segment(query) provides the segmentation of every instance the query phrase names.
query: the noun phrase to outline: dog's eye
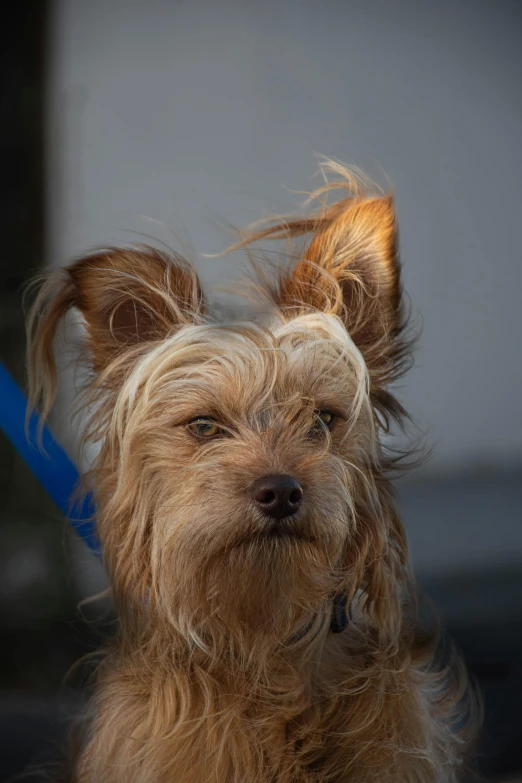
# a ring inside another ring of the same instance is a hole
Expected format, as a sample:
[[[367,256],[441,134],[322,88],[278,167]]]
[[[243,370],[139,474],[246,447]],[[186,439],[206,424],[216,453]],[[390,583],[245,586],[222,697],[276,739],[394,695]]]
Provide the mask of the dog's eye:
[[[325,428],[331,430],[334,424],[336,418],[335,414],[330,411],[326,410],[315,410],[316,424],[314,428],[315,431],[319,430],[319,431]]]
[[[330,411],[324,410],[318,410],[316,414],[321,421],[328,427],[332,425],[335,418],[334,414]]]
[[[207,439],[215,437],[223,433],[222,428],[212,420],[200,417],[188,423],[187,427],[192,434],[199,438],[203,438]]]

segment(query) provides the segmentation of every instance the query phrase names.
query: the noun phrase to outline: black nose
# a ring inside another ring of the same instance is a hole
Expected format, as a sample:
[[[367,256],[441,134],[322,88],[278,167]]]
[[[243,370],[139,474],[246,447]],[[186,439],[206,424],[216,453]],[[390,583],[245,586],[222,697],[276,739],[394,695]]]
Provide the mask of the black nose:
[[[254,482],[251,488],[251,495],[256,507],[266,515],[276,519],[282,519],[296,513],[301,504],[303,493],[302,487],[293,476],[281,474],[276,474],[261,477]]]

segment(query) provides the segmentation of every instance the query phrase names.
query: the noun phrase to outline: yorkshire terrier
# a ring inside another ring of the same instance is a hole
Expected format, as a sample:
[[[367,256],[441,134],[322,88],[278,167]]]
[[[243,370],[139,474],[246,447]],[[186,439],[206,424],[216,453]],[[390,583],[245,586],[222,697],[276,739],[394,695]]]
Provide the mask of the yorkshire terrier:
[[[456,653],[440,655],[435,632],[421,630],[404,529],[395,506],[391,477],[397,459],[387,446],[389,428],[407,415],[389,387],[409,366],[412,346],[402,292],[393,200],[338,164],[330,164],[330,179],[311,196],[305,216],[276,219],[240,235],[236,248],[274,239],[287,243],[278,263],[254,262],[257,296],[269,304],[266,317],[249,322],[222,321],[210,312],[194,268],[181,257],[149,247],[102,250],[54,273],[40,291],[30,318],[29,376],[31,400],[46,418],[58,386],[53,341],[67,312],[76,307],[85,324],[87,438],[100,448],[88,484],[95,495],[97,530],[119,617],[119,630],[97,670],[93,698],[71,780],[83,783],[454,783],[462,778],[467,750],[477,722],[474,690]],[[341,198],[332,202],[332,192],[345,188]]]

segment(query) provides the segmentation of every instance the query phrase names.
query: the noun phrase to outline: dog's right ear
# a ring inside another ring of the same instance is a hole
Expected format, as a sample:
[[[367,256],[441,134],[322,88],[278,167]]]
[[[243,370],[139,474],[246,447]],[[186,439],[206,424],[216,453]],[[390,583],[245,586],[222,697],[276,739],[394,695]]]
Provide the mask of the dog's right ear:
[[[142,343],[160,340],[182,325],[199,321],[206,310],[201,288],[196,272],[183,258],[148,247],[140,247],[135,249],[111,249],[102,251],[79,260],[54,274],[44,283],[32,308],[28,322],[28,358],[30,402],[33,407],[41,403],[41,414],[45,418],[54,400],[57,384],[57,373],[54,354],[54,344],[57,331],[67,312],[76,307],[85,321],[88,361],[95,373],[102,373],[113,359],[130,347]]]

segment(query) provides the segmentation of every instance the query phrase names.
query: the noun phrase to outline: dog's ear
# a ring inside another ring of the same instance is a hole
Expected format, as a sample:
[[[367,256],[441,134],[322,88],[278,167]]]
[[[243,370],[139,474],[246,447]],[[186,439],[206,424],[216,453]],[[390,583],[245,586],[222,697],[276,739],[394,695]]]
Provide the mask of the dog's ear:
[[[404,326],[404,320],[401,293],[400,267],[397,249],[397,234],[395,214],[392,197],[355,197],[342,200],[328,207],[316,217],[306,221],[307,233],[311,233],[311,240],[302,257],[290,272],[284,272],[280,278],[277,302],[286,317],[313,310],[337,315],[342,319],[352,339],[362,353],[374,382],[389,383],[403,354],[403,345],[400,339]]]
[[[80,312],[85,323],[88,361],[95,373],[103,372],[110,362],[129,347],[162,339],[175,328],[199,319],[205,310],[202,292],[196,273],[190,265],[181,258],[149,247],[141,247],[136,249],[109,249],[83,258],[54,274],[43,285],[33,306],[28,322],[29,344],[28,356],[30,397],[35,404],[43,394],[43,414],[47,413],[55,395],[57,375],[54,356],[54,343],[57,331],[67,312],[75,307]]]

